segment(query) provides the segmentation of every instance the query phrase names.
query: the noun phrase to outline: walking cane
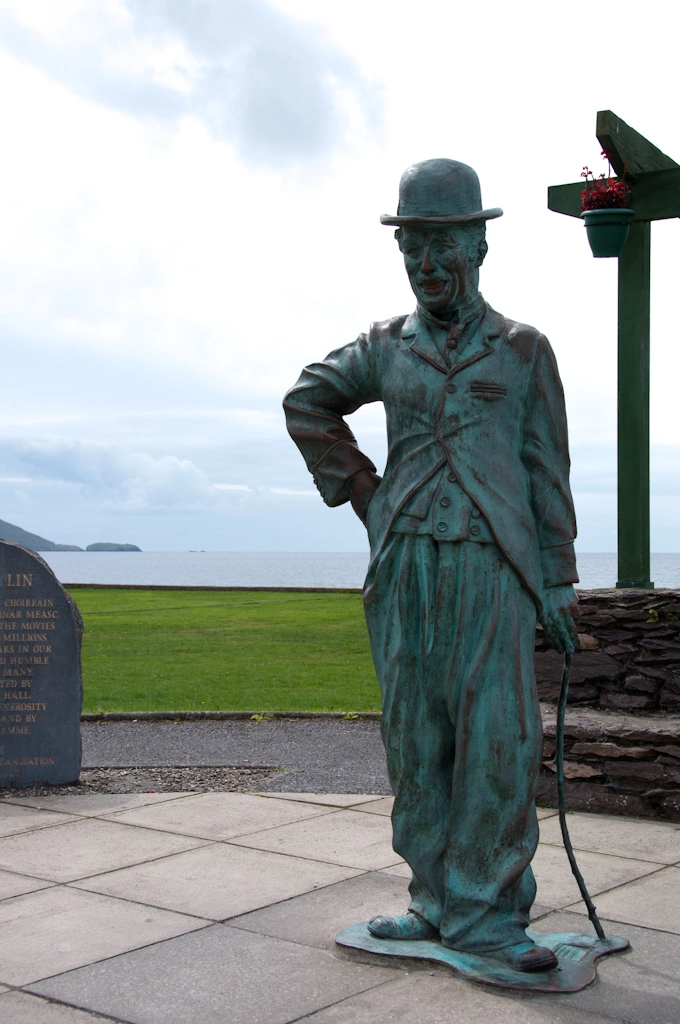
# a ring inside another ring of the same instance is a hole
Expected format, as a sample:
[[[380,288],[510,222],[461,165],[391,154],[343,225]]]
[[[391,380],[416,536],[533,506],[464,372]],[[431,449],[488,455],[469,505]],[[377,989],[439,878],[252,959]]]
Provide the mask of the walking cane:
[[[568,857],[572,872],[577,882],[583,900],[586,906],[589,918],[599,938],[604,940],[605,934],[596,912],[595,908],[577,864],[567,827],[564,788],[564,728],[566,707],[572,667],[573,655],[566,652],[564,662],[557,714],[556,733],[556,756],[558,807],[559,819],[565,849]]]

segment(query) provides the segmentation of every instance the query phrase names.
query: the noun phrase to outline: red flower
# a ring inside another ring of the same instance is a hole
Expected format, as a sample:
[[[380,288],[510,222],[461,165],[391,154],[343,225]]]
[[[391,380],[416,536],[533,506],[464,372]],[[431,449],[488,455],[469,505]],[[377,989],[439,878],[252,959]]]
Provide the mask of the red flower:
[[[626,208],[630,206],[632,190],[625,180],[625,169],[620,179],[614,178],[611,173],[611,163],[610,154],[603,150],[602,154],[607,160],[609,164],[609,175],[601,174],[597,180],[587,166],[583,168],[580,176],[585,179],[585,188],[581,194],[581,210],[585,211],[597,209],[616,208]]]

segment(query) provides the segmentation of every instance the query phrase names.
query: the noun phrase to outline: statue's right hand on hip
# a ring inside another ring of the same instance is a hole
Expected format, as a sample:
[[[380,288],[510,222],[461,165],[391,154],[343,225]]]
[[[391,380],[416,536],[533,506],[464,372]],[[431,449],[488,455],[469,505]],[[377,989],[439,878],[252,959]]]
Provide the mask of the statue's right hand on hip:
[[[364,470],[352,477],[349,483],[350,499],[353,509],[364,525],[366,524],[369,506],[382,478],[372,471]]]
[[[578,606],[578,598],[572,584],[545,587],[543,594],[543,608],[540,620],[546,635],[552,645],[558,652],[566,654],[573,654],[579,649],[580,645],[574,620],[579,617]]]

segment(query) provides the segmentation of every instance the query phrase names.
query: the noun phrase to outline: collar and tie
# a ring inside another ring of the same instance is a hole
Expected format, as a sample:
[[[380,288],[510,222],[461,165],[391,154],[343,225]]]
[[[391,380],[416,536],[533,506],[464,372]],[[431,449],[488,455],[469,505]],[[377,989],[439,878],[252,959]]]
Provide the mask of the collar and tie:
[[[447,357],[451,357],[456,349],[466,327],[483,314],[485,307],[485,301],[479,293],[472,302],[457,309],[452,319],[447,321],[441,320],[418,305],[418,315],[428,328],[433,339],[438,348],[437,337],[433,332],[433,327],[441,339],[441,332],[447,332],[444,343],[445,349],[444,353]]]

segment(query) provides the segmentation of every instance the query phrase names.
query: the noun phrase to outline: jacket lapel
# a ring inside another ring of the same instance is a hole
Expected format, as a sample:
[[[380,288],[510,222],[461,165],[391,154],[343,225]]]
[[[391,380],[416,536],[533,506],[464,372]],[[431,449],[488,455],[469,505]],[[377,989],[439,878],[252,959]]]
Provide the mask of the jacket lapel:
[[[498,338],[502,335],[504,327],[504,318],[493,310],[487,304],[484,316],[476,331],[468,340],[462,352],[454,354],[452,364],[448,374],[452,376],[488,355],[495,350]]]
[[[437,348],[427,327],[419,318],[417,311],[409,315],[403,325],[401,334],[403,339],[410,344],[410,349],[420,356],[442,373],[447,374],[449,370]]]

